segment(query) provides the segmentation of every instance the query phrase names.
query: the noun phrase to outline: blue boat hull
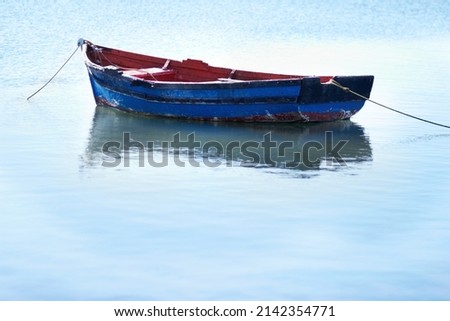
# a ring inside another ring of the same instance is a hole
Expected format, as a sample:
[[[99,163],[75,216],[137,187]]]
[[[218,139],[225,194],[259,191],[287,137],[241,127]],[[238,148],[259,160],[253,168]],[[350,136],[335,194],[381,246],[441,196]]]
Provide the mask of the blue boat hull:
[[[87,59],[86,63],[95,99],[98,105],[108,106],[127,111],[162,117],[181,118],[197,120],[218,121],[267,122],[306,122],[329,121],[349,118],[363,107],[365,100],[341,89],[324,80],[326,77],[310,77],[290,76],[280,79],[281,75],[273,75],[279,78],[250,81],[218,78],[212,81],[159,81],[153,76],[155,80],[142,79],[130,74],[128,68],[113,64],[104,66],[92,62]],[[374,76],[346,76],[344,77],[329,77],[369,98]],[[113,49],[95,46],[85,41],[86,45],[91,45],[92,56],[98,55],[98,62],[108,51],[112,53]],[[227,72],[227,70],[209,66],[203,62],[191,61],[198,68],[214,69],[214,72]],[[185,62],[178,62],[180,68],[188,64]],[[147,56],[138,55],[136,59]],[[200,74],[202,70],[195,70]],[[182,71],[188,75],[187,70]],[[239,71],[244,75],[245,71]]]

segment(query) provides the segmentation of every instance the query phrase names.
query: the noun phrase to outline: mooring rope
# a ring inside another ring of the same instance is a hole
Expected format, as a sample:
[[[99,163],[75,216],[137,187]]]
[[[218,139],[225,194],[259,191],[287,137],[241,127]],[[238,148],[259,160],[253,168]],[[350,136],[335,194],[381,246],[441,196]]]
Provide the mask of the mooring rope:
[[[64,67],[70,60],[73,57],[80,46],[80,42],[77,47],[67,60],[64,63],[50,79],[41,87],[35,92],[26,99],[28,100],[38,93],[39,92],[51,82],[56,76]]]
[[[422,118],[406,113],[385,105],[370,99],[370,98],[364,96],[354,91],[349,88],[342,85],[340,83],[333,79],[332,78],[330,83],[338,87],[346,92],[349,92],[365,100],[384,108],[411,118],[424,122],[432,124],[438,126],[446,128],[450,128],[450,126],[445,124],[439,123]]]

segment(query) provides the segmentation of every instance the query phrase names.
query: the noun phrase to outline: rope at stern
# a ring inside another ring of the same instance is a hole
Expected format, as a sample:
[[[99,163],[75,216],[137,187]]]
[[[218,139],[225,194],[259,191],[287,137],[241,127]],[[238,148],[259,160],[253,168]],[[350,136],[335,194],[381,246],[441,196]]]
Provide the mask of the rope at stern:
[[[406,113],[385,105],[375,101],[356,92],[347,87],[344,86],[332,78],[329,83],[343,90],[343,91],[351,93],[363,99],[379,106],[400,114],[414,119],[434,125],[450,129],[450,125],[446,125],[441,123],[439,123],[422,118]]]

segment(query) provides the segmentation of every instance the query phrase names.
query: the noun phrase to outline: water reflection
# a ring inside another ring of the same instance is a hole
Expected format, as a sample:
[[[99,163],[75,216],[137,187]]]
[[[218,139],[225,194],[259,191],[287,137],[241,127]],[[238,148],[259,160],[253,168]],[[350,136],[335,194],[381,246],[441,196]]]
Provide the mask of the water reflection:
[[[372,152],[369,141],[362,127],[348,120],[327,123],[307,124],[276,124],[191,122],[182,120],[144,117],[109,108],[97,106],[86,151],[82,158],[84,167],[122,168],[127,167],[160,167],[172,165],[183,166],[206,166],[210,167],[227,166],[240,166],[260,168],[275,168],[287,171],[309,171],[346,169],[349,165],[372,160]]]

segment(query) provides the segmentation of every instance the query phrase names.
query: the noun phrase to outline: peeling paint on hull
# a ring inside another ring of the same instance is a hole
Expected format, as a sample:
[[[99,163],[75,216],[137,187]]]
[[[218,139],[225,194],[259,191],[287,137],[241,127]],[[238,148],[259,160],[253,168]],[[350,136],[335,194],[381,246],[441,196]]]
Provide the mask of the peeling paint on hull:
[[[207,117],[201,116],[196,116],[180,115],[167,113],[147,112],[142,109],[137,110],[134,108],[128,108],[105,99],[97,95],[96,100],[97,105],[115,108],[128,112],[137,113],[145,115],[170,118],[195,120],[202,121],[212,121],[223,122],[221,121],[234,122],[300,122],[304,123],[309,122],[324,122],[338,120],[348,119],[359,111],[362,106],[358,108],[350,110],[343,110],[336,112],[328,112],[324,113],[316,112],[289,112],[283,113],[255,115],[236,117],[228,116],[224,117],[212,116]]]

